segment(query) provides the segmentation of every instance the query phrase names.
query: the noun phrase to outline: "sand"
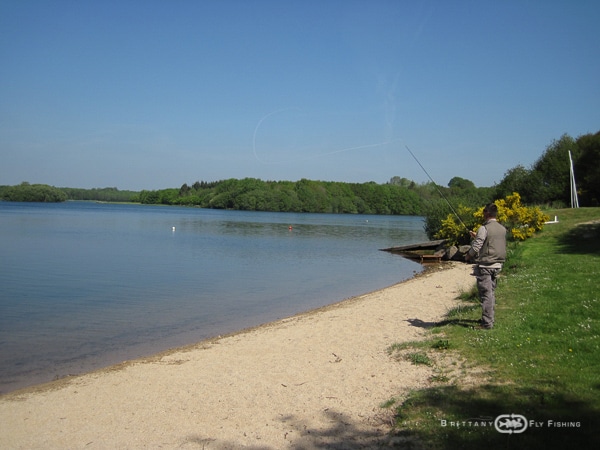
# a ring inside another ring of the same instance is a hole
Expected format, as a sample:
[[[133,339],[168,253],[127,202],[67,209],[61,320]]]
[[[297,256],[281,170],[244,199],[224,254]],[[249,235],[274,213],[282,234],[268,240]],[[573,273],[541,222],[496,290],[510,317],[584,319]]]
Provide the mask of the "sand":
[[[344,301],[328,307],[141,360],[129,361],[114,367],[0,396],[0,448],[89,449],[122,448],[248,448],[257,449],[368,448],[387,441],[390,428],[390,412],[380,406],[392,397],[400,398],[410,390],[428,385],[431,369],[395,359],[386,352],[392,344],[423,339],[428,327],[457,303],[456,297],[474,284],[470,265],[447,262],[441,267],[394,286]]]

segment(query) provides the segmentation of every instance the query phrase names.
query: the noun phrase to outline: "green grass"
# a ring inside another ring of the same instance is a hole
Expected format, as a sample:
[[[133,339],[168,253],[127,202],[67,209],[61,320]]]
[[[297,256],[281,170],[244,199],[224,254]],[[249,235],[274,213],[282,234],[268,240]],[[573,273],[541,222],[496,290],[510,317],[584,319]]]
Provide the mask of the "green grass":
[[[413,352],[406,355],[406,359],[415,365],[425,365],[430,366],[433,364],[430,357],[425,353],[423,352]]]
[[[492,330],[475,330],[471,327],[482,315],[475,290],[460,296],[462,304],[448,313],[446,319],[433,329],[427,352],[437,371],[431,379],[431,387],[411,393],[401,404],[395,402],[388,408],[394,408],[396,416],[396,434],[410,438],[408,442],[420,442],[424,448],[478,448],[484,445],[486,449],[527,448],[598,448],[600,441],[597,428],[600,423],[600,265],[600,223],[583,224],[600,218],[600,207],[552,211],[551,216],[557,215],[560,223],[547,225],[543,231],[527,241],[510,246],[509,257],[497,288],[496,327]],[[542,425],[529,427],[525,432],[517,434],[500,434],[491,423],[498,415],[516,413]],[[454,355],[454,366],[448,366],[448,357],[439,361],[438,354]],[[389,352],[410,351],[409,346],[391,346]],[[549,426],[549,420],[552,424],[566,422],[580,426],[563,427]],[[421,343],[417,345],[421,354],[425,347]]]

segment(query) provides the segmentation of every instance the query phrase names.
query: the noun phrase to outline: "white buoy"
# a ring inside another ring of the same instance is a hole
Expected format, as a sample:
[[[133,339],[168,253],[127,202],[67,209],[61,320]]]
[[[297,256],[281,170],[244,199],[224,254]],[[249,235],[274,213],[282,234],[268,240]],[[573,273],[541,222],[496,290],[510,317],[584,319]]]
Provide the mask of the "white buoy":
[[[174,225],[172,228],[173,233],[175,231],[176,229],[176,228]]]

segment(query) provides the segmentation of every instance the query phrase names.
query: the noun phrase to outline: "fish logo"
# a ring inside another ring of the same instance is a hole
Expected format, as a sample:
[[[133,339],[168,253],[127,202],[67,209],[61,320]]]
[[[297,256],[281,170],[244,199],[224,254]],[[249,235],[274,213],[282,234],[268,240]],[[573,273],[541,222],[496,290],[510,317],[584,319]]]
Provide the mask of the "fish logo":
[[[494,422],[494,426],[499,433],[512,434],[523,433],[527,429],[528,425],[527,420],[524,416],[516,414],[505,414],[497,416]]]

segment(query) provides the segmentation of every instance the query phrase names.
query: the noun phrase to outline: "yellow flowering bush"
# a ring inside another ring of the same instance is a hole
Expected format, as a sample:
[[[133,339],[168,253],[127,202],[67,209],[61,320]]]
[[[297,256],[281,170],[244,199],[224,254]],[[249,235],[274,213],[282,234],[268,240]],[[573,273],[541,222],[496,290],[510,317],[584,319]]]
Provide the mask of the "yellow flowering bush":
[[[477,225],[475,215],[476,211],[472,208],[460,205],[457,209],[456,213],[461,218],[462,222],[458,221],[455,214],[449,214],[446,218],[441,221],[441,228],[435,235],[435,239],[446,239],[450,245],[458,245],[468,243],[470,239],[467,229],[474,229]]]
[[[495,202],[498,208],[498,221],[506,227],[514,240],[524,240],[532,236],[536,232],[543,229],[544,223],[549,220],[549,217],[543,213],[539,207],[527,207],[521,204],[521,196],[516,192],[504,199],[500,199]],[[483,208],[481,208],[481,219],[483,219]]]
[[[530,237],[536,232],[542,229],[545,222],[549,220],[549,217],[541,211],[540,207],[527,207],[521,204],[521,196],[516,192],[503,199],[496,200],[495,203],[498,208],[498,213],[497,220],[505,226],[509,232],[509,238],[516,240],[524,240]],[[455,244],[467,242],[469,237],[467,231],[463,225],[458,222],[453,214],[449,214],[446,219],[442,220],[442,225],[435,237],[439,239],[447,239],[450,244]],[[469,229],[477,230],[483,223],[483,206],[475,211],[471,208],[460,206],[457,212]],[[463,219],[468,216],[467,220]]]

